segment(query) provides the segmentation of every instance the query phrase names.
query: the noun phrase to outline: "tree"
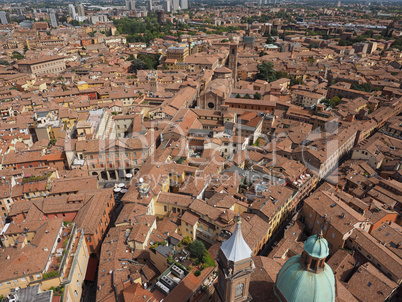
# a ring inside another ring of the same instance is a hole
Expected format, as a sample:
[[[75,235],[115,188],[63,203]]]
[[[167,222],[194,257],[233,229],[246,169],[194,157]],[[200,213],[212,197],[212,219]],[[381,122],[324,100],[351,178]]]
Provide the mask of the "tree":
[[[182,239],[182,243],[185,245],[189,245],[190,244],[192,240],[190,236],[186,235],[188,236],[186,236]]]
[[[191,254],[191,256],[201,260],[204,255],[204,251],[206,250],[204,245],[201,241],[197,240],[194,240],[189,246],[189,250]]]
[[[145,64],[146,65],[146,69],[156,69],[159,63],[158,56],[159,55],[154,55],[148,54],[150,55],[144,54],[140,54],[139,56],[138,54],[138,59],[142,60]]]
[[[332,108],[333,108],[340,104],[341,102],[341,100],[339,96],[335,96],[330,100],[330,104]]]
[[[129,68],[129,72],[131,73],[135,73],[139,70],[143,70],[146,69],[146,65],[145,62],[139,59],[133,59],[131,65]]]
[[[14,59],[19,60],[24,59],[24,55],[23,55],[20,53],[16,51],[15,50],[12,54],[11,60],[12,59]]]
[[[273,44],[275,41],[270,34],[268,34],[268,38],[267,39],[266,44]]]
[[[127,61],[131,61],[135,59],[134,55],[133,54],[129,54],[131,55],[125,60]]]
[[[205,250],[202,259],[202,264],[203,262],[202,268],[210,267],[211,266],[215,267],[216,265],[215,260],[212,258],[207,250]]]
[[[290,79],[290,84],[291,86],[296,85],[302,84],[303,82],[304,81],[300,78],[301,77],[297,78],[293,76],[291,76]]]
[[[154,55],[140,54],[136,59],[131,56],[127,59],[132,61],[131,65],[128,72],[135,73],[139,70],[151,70],[156,69],[159,63],[158,56]]]
[[[244,98],[246,99],[250,99],[251,98],[249,94],[247,94],[249,93],[245,94]]]
[[[266,52],[262,50],[259,54],[259,57],[265,56],[266,54]]]
[[[271,82],[276,80],[276,73],[271,62],[265,62],[261,64],[258,67],[259,72],[256,74],[257,79],[261,79],[266,81]]]
[[[254,99],[261,100],[262,96],[259,92],[256,92],[254,95]]]
[[[285,71],[277,71],[275,74],[276,79],[287,78],[289,78],[289,74]]]
[[[392,42],[391,48],[395,48],[401,51],[402,51],[402,37],[398,37],[398,39],[397,37],[393,43]]]
[[[320,104],[323,104],[328,107],[329,106],[331,106],[330,101],[329,99],[324,99],[320,101]]]
[[[74,26],[80,26],[81,24],[79,21],[75,20],[71,20],[69,23]]]
[[[235,98],[241,98],[241,95],[239,94],[237,94]]]
[[[369,83],[365,83],[363,84],[353,84],[351,85],[351,89],[357,90],[361,91],[370,92],[373,90],[372,87],[373,86]]]

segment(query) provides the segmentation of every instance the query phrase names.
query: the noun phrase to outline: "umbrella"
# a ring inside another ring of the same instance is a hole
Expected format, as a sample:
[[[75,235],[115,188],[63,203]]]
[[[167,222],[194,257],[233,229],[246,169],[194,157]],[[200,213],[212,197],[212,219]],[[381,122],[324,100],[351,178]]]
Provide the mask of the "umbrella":
[[[134,176],[130,173],[127,173],[126,176],[127,178],[131,178]]]
[[[123,189],[122,188],[121,193],[125,193],[129,190],[126,189]]]
[[[114,191],[115,192],[117,193],[121,191],[123,189],[119,188],[115,188]]]
[[[118,184],[119,189],[120,188],[122,188],[126,185],[123,183],[122,183]]]

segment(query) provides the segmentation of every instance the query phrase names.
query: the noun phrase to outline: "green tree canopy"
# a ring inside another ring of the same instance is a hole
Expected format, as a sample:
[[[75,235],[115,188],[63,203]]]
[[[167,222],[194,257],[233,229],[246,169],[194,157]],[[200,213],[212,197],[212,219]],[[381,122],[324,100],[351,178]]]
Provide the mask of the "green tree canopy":
[[[340,104],[341,102],[341,100],[339,96],[335,96],[330,100],[330,104],[332,108],[333,108]]]
[[[363,84],[353,84],[351,85],[351,89],[357,90],[361,91],[370,92],[373,90],[372,87],[373,86],[369,83],[365,83]]]
[[[257,74],[257,79],[261,79],[270,82],[274,81],[281,78],[287,78],[290,76],[284,71],[275,71],[271,62],[265,62],[261,64],[258,67],[259,72]]]
[[[269,44],[273,44],[275,41],[269,33],[267,39],[266,43]]]
[[[12,54],[11,60],[12,59],[20,60],[25,58],[25,56],[20,53],[16,51],[15,50]]]
[[[206,250],[204,245],[201,241],[197,240],[194,240],[189,246],[189,250],[191,254],[191,256],[201,260],[204,255],[204,251]]]
[[[139,59],[133,59],[130,67],[129,68],[129,72],[134,73],[135,73],[139,70],[142,70],[147,69],[144,61]]]
[[[257,79],[261,79],[266,81],[271,82],[276,80],[275,74],[275,70],[273,68],[273,64],[270,62],[265,62],[261,64],[258,67],[259,72],[257,74]]]
[[[154,55],[140,54],[136,59],[130,56],[127,60],[129,60],[132,62],[130,67],[128,72],[135,73],[139,70],[152,70],[156,69],[159,63],[158,56]]]

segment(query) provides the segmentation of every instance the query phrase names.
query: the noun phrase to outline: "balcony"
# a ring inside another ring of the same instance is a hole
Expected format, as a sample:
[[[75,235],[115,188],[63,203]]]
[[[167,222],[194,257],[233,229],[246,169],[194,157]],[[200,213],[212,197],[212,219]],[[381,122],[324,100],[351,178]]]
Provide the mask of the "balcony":
[[[85,160],[84,159],[80,159],[77,157],[75,157],[73,161],[73,164],[71,165],[76,166],[84,166],[85,162]]]
[[[206,231],[201,228],[197,228],[197,237],[199,237],[204,240],[212,244],[214,243],[214,235]]]

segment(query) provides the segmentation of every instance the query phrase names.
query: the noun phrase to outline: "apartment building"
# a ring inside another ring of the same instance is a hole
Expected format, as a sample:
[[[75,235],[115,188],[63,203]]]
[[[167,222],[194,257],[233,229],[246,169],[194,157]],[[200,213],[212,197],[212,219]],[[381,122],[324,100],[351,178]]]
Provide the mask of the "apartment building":
[[[324,98],[324,95],[317,93],[307,91],[299,90],[294,90],[296,91],[292,91],[292,103],[296,105],[306,107],[310,107],[314,105],[318,105]]]
[[[340,82],[336,84],[329,87],[328,90],[326,97],[328,99],[330,99],[336,96],[341,96],[348,99],[354,99],[359,97],[368,98],[371,94],[367,92],[351,89],[350,88],[350,83],[344,83]]]
[[[65,61],[64,57],[58,56],[50,56],[41,58],[37,59],[23,60],[18,61],[18,68],[20,72],[25,73],[34,74],[34,75],[46,73],[60,73],[66,69]]]
[[[172,46],[167,49],[167,60],[174,60],[178,63],[183,63],[185,60],[189,55],[189,50],[187,46]]]
[[[371,223],[365,217],[357,212],[336,196],[333,192],[323,191],[317,191],[305,200],[302,212],[303,212],[304,222],[311,233],[315,234],[322,231],[329,244],[330,252],[332,253],[339,249],[344,247],[347,239],[351,236],[355,229],[359,229],[365,232],[370,231]]]
[[[86,247],[82,229],[77,228],[74,224],[64,226],[62,218],[43,221],[38,220],[29,222],[24,222],[17,224],[7,224],[1,233],[0,240],[5,247],[3,252],[0,256],[0,262],[2,269],[0,275],[0,295],[8,295],[13,289],[22,288],[38,285],[42,291],[46,291],[64,284],[66,285],[64,293],[64,297],[65,301],[79,301],[82,293],[82,288],[85,276],[87,264],[89,257],[88,251]]]
[[[296,148],[291,158],[301,162],[305,165],[321,179],[325,177],[336,168],[342,158],[351,151],[355,145],[357,132],[357,128],[354,124],[347,127],[339,129],[338,133],[327,135],[323,138],[300,146]]]
[[[114,180],[125,179],[127,174],[134,174],[142,165],[149,154],[148,143],[147,137],[142,136],[137,138],[124,138],[116,140],[96,140],[78,141],[76,145],[76,160],[85,162],[85,166],[89,171],[90,175],[95,175],[104,180]]]
[[[41,219],[44,221],[50,221],[61,217],[66,221],[74,222],[79,228],[84,230],[82,233],[85,238],[85,242],[90,253],[98,253],[100,245],[109,227],[110,222],[114,214],[114,210],[115,202],[113,194],[113,189],[101,189],[99,190],[81,190],[82,193],[58,196],[59,194],[55,196],[14,204],[10,211],[9,216],[13,221],[19,223],[23,221],[30,221],[33,219]],[[72,184],[68,181],[67,186]]]

